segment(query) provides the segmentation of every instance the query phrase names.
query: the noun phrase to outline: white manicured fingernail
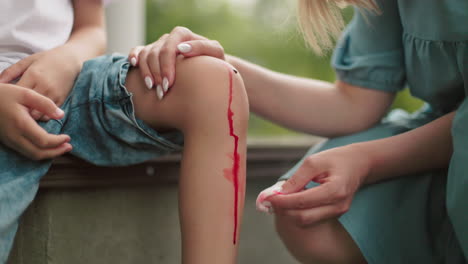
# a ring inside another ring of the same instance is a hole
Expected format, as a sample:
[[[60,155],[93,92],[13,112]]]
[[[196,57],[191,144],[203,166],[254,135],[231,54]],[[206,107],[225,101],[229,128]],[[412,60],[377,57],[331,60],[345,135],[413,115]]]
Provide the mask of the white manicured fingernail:
[[[148,76],[146,77],[145,78],[145,83],[148,89],[152,89],[153,85],[153,83],[152,79]]]
[[[132,66],[136,66],[137,61],[135,57],[132,57],[130,61]]]
[[[164,93],[162,88],[161,85],[158,85],[156,89],[157,97],[160,99],[158,100],[162,100],[164,96]]]
[[[192,50],[192,46],[190,44],[184,43],[182,43],[177,46],[177,47],[179,51],[183,53],[187,53],[191,51]]]
[[[163,88],[164,92],[167,92],[169,88],[169,82],[167,78],[165,76],[163,79]]]

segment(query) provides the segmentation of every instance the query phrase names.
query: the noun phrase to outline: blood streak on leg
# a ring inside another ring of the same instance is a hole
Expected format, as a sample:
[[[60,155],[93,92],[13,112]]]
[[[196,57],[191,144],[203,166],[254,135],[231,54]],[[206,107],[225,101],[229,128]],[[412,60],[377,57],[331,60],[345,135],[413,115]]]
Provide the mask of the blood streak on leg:
[[[238,150],[239,141],[239,137],[235,134],[234,129],[234,123],[233,119],[234,113],[232,110],[233,90],[233,77],[231,69],[228,69],[229,75],[229,102],[227,112],[227,117],[229,125],[229,134],[234,140],[234,147],[232,155],[233,165],[230,171],[225,169],[225,177],[232,181],[234,188],[234,223],[233,244],[236,244],[237,240],[238,224],[238,218],[239,196],[239,180],[240,160],[240,156]],[[237,70],[233,70],[236,74],[237,74]]]

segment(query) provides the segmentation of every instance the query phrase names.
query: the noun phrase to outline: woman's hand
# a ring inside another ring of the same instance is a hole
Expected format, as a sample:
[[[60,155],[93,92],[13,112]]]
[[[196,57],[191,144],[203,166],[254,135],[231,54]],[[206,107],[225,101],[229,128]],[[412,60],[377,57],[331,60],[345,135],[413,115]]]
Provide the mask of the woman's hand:
[[[73,54],[77,52],[69,49],[65,46],[61,46],[51,50],[38,53],[29,56],[21,60],[4,71],[0,75],[0,83],[9,83],[19,78],[16,85],[31,89],[51,99],[57,106],[61,106],[73,87],[74,81],[81,69],[82,64]],[[46,121],[51,118],[36,110],[30,113],[35,120],[39,119]]]
[[[70,151],[73,147],[69,144],[70,138],[68,135],[60,135],[48,134],[44,129],[39,126],[29,113],[29,109],[33,109],[39,112],[56,119],[63,118],[64,112],[54,104],[52,100],[32,90],[18,86],[9,84],[0,84],[0,92],[2,96],[0,98],[0,140],[3,144],[31,159],[38,160],[53,158]]]
[[[175,83],[175,71],[176,59],[179,54],[185,57],[191,57],[203,55],[215,57],[224,60],[224,50],[219,42],[205,38],[192,32],[188,29],[184,27],[177,27],[169,34],[165,34],[157,41],[146,46],[139,46],[132,49],[129,54],[128,58],[132,65],[140,67],[142,76],[149,90],[155,86],[158,99],[162,99],[167,91]]]
[[[327,219],[336,218],[345,213],[349,208],[354,195],[361,185],[371,169],[370,160],[366,154],[361,152],[357,144],[346,146],[329,150],[307,157],[301,166],[291,178],[283,184],[280,194],[269,199],[274,209],[274,213],[283,215],[292,218],[297,225],[303,227],[310,226]],[[319,186],[304,190],[304,188],[311,180],[320,184]]]

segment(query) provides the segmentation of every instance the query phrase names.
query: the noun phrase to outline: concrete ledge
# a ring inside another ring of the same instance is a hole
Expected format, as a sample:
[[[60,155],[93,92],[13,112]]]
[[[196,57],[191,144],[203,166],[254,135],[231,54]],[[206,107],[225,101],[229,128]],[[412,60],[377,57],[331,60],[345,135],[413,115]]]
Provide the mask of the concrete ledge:
[[[119,168],[104,168],[94,166],[72,157],[65,157],[56,160],[50,171],[43,179],[36,199],[23,216],[9,264],[105,264],[152,263],[171,264],[180,263],[180,237],[177,200],[177,182],[180,156],[176,154],[134,166]],[[296,263],[288,253],[275,233],[273,217],[255,212],[255,200],[258,193],[263,189],[274,183],[279,176],[292,167],[318,139],[302,144],[272,144],[266,141],[258,141],[250,142],[248,152],[246,202],[240,241],[239,263],[274,263],[291,264]]]
[[[85,187],[127,186],[132,185],[164,183],[177,183],[179,170],[180,154],[173,154],[137,165],[125,167],[98,167],[71,156],[67,156],[57,159],[49,172],[41,181],[41,188]],[[321,140],[321,138],[314,137],[287,139],[250,139],[247,155],[247,161],[248,179],[269,177],[281,174],[293,166],[304,154],[310,146]]]

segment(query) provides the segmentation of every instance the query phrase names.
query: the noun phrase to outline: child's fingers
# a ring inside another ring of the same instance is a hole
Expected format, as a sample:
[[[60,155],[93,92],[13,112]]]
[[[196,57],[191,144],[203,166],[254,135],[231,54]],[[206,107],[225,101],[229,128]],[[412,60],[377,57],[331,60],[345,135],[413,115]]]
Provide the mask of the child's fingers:
[[[224,49],[218,41],[212,40],[195,40],[193,41],[187,41],[180,44],[177,47],[180,53],[187,57],[191,57],[204,55],[218,58],[224,60]]]
[[[42,149],[49,148],[55,148],[65,143],[70,141],[70,137],[67,135],[59,135],[49,134],[32,119],[30,118],[25,118],[23,123],[20,128],[23,136],[33,143],[37,147]]]
[[[63,118],[64,112],[58,107],[56,105],[52,100],[32,90],[24,89],[22,92],[22,98],[20,102],[22,104],[29,108],[34,109],[52,118],[59,119]]]
[[[36,121],[40,119],[43,114],[38,111],[34,109],[31,109],[30,112],[31,117],[35,120],[36,120]]]
[[[24,75],[23,74],[15,85],[23,87],[23,88],[34,89],[36,84],[36,80],[30,76],[29,72],[25,72]]]
[[[15,144],[14,149],[22,154],[27,157],[34,160],[41,160],[54,158],[62,155],[72,150],[72,146],[68,143],[64,143],[55,148],[43,149],[39,148],[33,144],[27,139],[22,136]]]
[[[133,67],[138,65],[138,62],[139,54],[144,47],[145,46],[138,46],[133,48],[132,48],[130,52],[129,51],[128,59]]]
[[[34,55],[31,55],[19,61],[3,71],[0,75],[0,83],[9,83],[22,75],[34,61]]]
[[[40,117],[39,120],[45,122],[47,122],[51,120],[51,118],[46,115],[44,115]]]
[[[37,110],[32,108],[30,108],[29,111],[30,115],[33,119],[37,121],[38,120],[40,119],[43,114]],[[42,94],[37,91],[36,89],[35,91],[35,85],[34,87],[30,88],[34,91],[40,94]],[[24,88],[27,88],[23,86],[21,86]],[[21,81],[17,83],[19,83],[22,81],[20,80]],[[24,82],[23,83],[24,85]]]

